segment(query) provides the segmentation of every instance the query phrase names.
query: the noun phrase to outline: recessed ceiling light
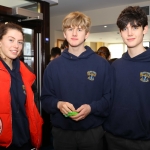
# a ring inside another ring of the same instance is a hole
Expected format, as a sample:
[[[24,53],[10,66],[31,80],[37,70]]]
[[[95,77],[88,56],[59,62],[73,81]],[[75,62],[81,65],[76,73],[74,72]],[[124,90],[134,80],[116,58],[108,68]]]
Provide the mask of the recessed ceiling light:
[[[104,26],[104,28],[107,28],[107,26]]]

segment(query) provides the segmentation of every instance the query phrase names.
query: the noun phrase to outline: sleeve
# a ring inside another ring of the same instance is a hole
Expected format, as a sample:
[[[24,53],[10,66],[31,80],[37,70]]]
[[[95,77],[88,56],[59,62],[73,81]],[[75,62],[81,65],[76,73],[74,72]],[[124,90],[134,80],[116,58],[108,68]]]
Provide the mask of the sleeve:
[[[44,72],[43,81],[43,85],[41,95],[41,104],[43,109],[48,113],[53,113],[53,114],[57,112],[58,111],[60,110],[57,108],[57,104],[59,100],[58,99],[56,96],[56,94],[54,88],[52,76],[52,72],[50,66],[50,65],[48,66],[47,67]]]
[[[102,85],[103,87],[102,96],[99,100],[95,101],[94,101],[90,104],[91,108],[91,112],[92,114],[97,115],[103,117],[107,117],[109,114],[111,109],[112,103],[112,97],[111,99],[112,95],[111,91],[113,84],[112,86],[113,76],[113,72],[112,74],[113,70],[111,66],[109,65],[111,64],[106,64],[105,67],[104,79],[102,80],[104,80]]]

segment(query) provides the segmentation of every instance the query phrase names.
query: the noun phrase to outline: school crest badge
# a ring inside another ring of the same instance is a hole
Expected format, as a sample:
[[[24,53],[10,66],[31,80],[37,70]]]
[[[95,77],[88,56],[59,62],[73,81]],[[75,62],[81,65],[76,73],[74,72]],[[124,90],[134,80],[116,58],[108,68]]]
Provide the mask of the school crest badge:
[[[87,71],[87,75],[89,80],[94,81],[95,76],[96,78],[97,73],[94,71]]]
[[[149,72],[140,72],[140,80],[143,82],[149,82],[150,74]]]

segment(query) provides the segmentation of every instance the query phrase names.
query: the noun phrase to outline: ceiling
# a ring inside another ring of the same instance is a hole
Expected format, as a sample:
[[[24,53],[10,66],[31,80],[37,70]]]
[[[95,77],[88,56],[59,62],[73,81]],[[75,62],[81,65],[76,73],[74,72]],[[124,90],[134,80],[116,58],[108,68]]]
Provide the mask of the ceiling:
[[[56,5],[52,5],[50,8],[50,16],[52,17],[56,16],[65,15],[73,11],[85,11],[103,8],[112,7],[123,5],[129,5],[129,4],[141,2],[141,0],[58,0],[58,4]],[[114,24],[109,24],[105,29],[103,25],[93,26],[91,28],[91,33],[87,41],[96,42],[96,41],[100,41],[110,43],[118,43],[122,42],[122,40],[118,31],[118,29],[116,25]],[[32,4],[34,0],[13,0],[13,4],[12,1],[10,4],[10,0],[0,0],[0,3],[1,5],[9,7],[24,6]],[[149,28],[149,32],[145,35],[144,40],[146,41],[150,41],[150,30]],[[48,1],[52,1],[50,0],[45,0]],[[51,0],[54,1],[56,0]],[[39,1],[41,0],[37,0]],[[147,0],[143,0],[145,1]]]
[[[145,0],[58,0],[58,5],[51,7],[51,16],[56,16],[64,14],[68,14],[70,12],[79,10],[77,11],[85,11],[97,9],[111,7],[123,5],[128,5],[133,3],[137,3],[143,1],[147,1]]]

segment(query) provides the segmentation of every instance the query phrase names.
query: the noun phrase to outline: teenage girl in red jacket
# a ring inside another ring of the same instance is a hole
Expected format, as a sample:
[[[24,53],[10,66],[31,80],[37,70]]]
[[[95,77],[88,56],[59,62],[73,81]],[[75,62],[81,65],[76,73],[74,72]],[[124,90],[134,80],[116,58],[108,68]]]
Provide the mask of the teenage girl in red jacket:
[[[12,23],[0,24],[0,150],[6,149],[9,150],[31,150],[32,147],[39,148],[41,144],[42,130],[42,126],[43,122],[41,118],[34,102],[34,95],[32,91],[31,87],[35,79],[35,75],[31,72],[29,70],[23,63],[19,61],[18,56],[22,49],[23,48],[24,36],[22,29],[19,25]]]

